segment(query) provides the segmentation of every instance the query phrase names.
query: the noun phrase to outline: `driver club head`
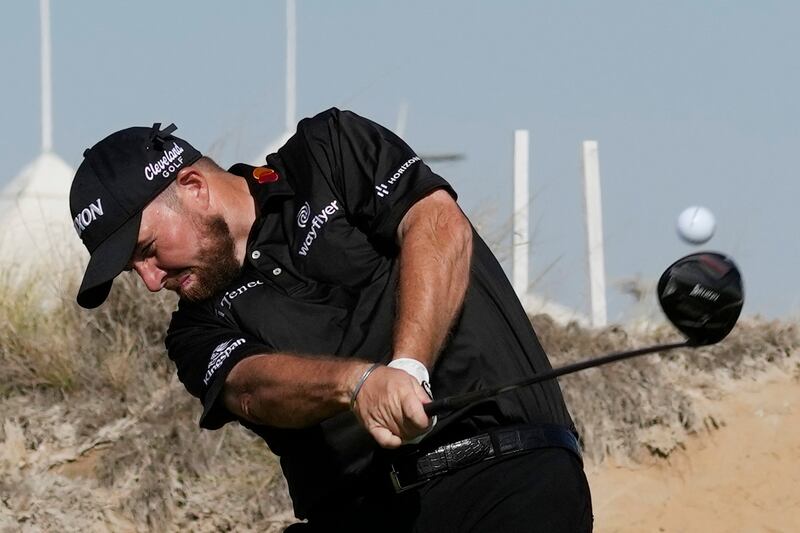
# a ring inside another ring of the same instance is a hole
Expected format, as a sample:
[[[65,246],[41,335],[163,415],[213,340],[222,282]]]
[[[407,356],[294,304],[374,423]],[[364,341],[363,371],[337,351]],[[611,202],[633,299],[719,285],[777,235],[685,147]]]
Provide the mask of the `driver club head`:
[[[741,275],[735,263],[728,257],[722,254],[713,252],[700,252],[683,257],[668,267],[660,279],[657,288],[659,303],[670,322],[686,336],[690,344],[697,346],[717,343],[727,336],[736,324],[744,302],[744,293]]]

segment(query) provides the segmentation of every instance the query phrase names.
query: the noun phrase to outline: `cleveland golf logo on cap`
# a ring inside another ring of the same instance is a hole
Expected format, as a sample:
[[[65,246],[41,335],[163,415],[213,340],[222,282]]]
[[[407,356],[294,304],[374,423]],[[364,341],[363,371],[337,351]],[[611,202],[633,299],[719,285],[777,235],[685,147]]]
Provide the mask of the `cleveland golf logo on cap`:
[[[79,237],[82,233],[91,223],[104,214],[101,199],[97,198],[95,202],[90,203],[90,205],[79,212],[77,216],[74,217],[74,226]]]
[[[185,150],[174,142],[171,149],[163,151],[163,156],[156,162],[147,164],[144,169],[145,178],[149,181],[153,181],[154,177],[160,174],[164,178],[168,178],[177,170],[182,166],[183,162],[181,155]]]

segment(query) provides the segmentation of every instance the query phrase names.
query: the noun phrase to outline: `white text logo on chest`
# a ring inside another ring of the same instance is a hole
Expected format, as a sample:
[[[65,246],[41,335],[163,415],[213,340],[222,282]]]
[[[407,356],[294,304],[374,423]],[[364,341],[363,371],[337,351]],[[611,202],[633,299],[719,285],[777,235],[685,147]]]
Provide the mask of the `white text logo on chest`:
[[[231,308],[232,304],[230,301],[241,295],[250,289],[264,284],[261,280],[251,281],[244,284],[236,289],[226,292],[222,299],[220,300],[219,305],[223,307]]]
[[[307,255],[312,245],[319,235],[319,233],[323,227],[340,208],[337,200],[334,200],[320,210],[318,214],[308,221],[310,228],[304,239],[302,240],[298,251],[299,255],[303,256]]]

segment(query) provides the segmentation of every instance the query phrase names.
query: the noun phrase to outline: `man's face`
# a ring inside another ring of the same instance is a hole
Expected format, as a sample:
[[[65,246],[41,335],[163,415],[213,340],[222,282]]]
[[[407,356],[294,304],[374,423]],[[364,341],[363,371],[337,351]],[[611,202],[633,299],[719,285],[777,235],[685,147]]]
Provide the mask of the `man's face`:
[[[241,266],[235,256],[234,242],[228,226],[222,217],[191,212],[179,204],[171,206],[157,199],[143,210],[137,245],[130,266],[142,279],[150,291],[157,291],[163,288],[174,291],[182,298],[192,301],[202,301],[212,296],[230,283],[239,273]]]

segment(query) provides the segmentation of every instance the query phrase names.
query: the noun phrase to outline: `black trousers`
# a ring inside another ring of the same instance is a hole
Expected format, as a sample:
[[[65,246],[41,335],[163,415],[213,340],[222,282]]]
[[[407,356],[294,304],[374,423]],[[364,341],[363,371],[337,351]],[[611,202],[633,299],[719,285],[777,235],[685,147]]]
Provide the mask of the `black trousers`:
[[[290,532],[354,532],[439,533],[456,532],[460,533],[531,532],[554,533],[576,533],[591,532],[593,521],[590,492],[580,460],[569,451],[558,448],[546,448],[476,464],[434,479],[422,487],[399,494],[377,489],[374,495],[362,501],[358,508],[326,516],[313,517],[308,524],[298,524],[286,530]]]

